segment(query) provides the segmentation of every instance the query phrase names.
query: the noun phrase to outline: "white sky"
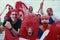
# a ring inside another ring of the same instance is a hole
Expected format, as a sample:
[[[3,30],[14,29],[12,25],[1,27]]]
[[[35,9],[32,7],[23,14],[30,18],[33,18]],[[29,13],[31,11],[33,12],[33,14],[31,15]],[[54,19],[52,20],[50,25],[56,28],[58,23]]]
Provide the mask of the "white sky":
[[[60,5],[59,7],[60,3],[60,0],[44,0],[44,5],[43,9],[44,13],[46,13],[46,9],[49,7],[52,7],[53,8],[53,12],[56,17],[60,19]],[[22,1],[28,6],[32,6],[33,8],[33,12],[36,13],[38,11],[40,4],[42,0],[20,0]],[[7,4],[11,4],[15,9],[15,5],[16,1],[17,1],[19,0],[0,0],[0,13],[1,13],[6,5]],[[6,9],[3,13],[1,17],[1,21],[3,22],[4,17],[8,10]]]

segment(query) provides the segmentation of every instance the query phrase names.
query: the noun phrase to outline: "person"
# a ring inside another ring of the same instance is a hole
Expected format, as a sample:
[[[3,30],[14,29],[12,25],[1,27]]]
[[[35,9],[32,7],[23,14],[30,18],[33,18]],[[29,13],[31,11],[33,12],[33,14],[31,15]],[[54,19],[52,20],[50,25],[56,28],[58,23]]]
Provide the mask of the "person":
[[[8,8],[8,10],[12,10],[14,8],[9,4],[7,4],[5,8],[9,7]]]
[[[41,38],[42,35],[46,29],[50,26],[49,23],[49,18],[51,18],[47,15],[45,14],[41,16],[41,23],[42,23],[39,27],[38,34],[38,38]]]
[[[24,12],[27,16],[29,13],[33,13],[33,7],[31,6],[29,6],[28,10],[24,11]]]
[[[19,14],[17,10],[15,9],[14,9],[10,11],[10,17],[6,20],[3,22],[3,26],[5,29],[5,35],[4,40],[18,40],[20,39],[17,37],[21,35],[18,35],[20,29],[21,23],[22,22],[21,19],[18,18]]]
[[[31,6],[30,5],[28,11],[29,9],[29,13],[33,13],[33,7]]]
[[[29,14],[25,16],[23,21],[22,22],[20,32],[21,35],[20,36],[25,39],[30,40],[35,40],[39,37],[37,37],[38,33],[38,26],[39,22],[38,17],[34,14],[29,13]]]
[[[42,3],[41,1],[39,9],[37,13],[41,15],[43,15],[44,14],[43,9],[44,4],[44,0],[42,0]]]
[[[22,10],[18,10],[19,14],[19,18],[23,21],[25,14]]]
[[[10,11],[14,8],[9,4],[7,4],[5,8],[6,8],[8,7],[8,11],[4,17],[4,20],[8,19],[10,16]]]
[[[54,16],[53,13],[53,9],[51,8],[47,8],[47,10],[46,10],[48,15],[50,16],[49,22],[50,20],[49,24],[53,24],[55,22],[59,20],[59,19]]]
[[[44,34],[41,39],[43,39],[43,40],[60,40],[60,21],[55,22],[51,27],[46,30],[44,35]],[[46,33],[47,33],[47,34]],[[45,35],[46,34],[46,35]]]
[[[29,6],[28,10],[23,9],[23,10],[26,16],[27,15],[30,13],[33,13],[33,7],[31,6]]]
[[[41,15],[39,14],[34,14],[38,17],[39,21],[39,25],[41,25]]]

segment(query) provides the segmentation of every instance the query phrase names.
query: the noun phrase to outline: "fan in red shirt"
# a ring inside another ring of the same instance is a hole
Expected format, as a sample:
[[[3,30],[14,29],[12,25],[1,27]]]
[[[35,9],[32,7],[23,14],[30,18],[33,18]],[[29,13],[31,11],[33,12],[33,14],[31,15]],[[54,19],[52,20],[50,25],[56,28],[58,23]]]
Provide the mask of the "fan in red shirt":
[[[10,13],[13,8],[9,3],[8,5],[7,3],[6,8],[8,7],[8,11],[5,16],[4,19],[5,20],[9,18],[10,17]]]

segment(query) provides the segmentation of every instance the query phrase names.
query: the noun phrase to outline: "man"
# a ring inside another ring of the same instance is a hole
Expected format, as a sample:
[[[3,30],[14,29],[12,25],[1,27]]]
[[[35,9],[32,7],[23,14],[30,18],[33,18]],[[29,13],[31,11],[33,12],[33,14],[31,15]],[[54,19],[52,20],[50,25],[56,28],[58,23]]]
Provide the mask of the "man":
[[[49,22],[50,20],[49,24],[53,24],[55,22],[59,20],[53,15],[53,9],[51,8],[47,8],[47,13],[50,17]]]
[[[33,7],[31,6],[30,5],[28,11],[29,9],[29,13],[33,13]]]
[[[38,32],[38,36],[40,39],[42,35],[46,29],[50,26],[49,23],[49,19],[50,17],[49,16],[44,14],[44,15],[41,16],[41,26],[40,24]]]
[[[7,3],[6,8],[8,7],[8,11],[5,16],[4,19],[5,20],[9,18],[10,16],[10,12],[13,8],[9,3],[8,5]]]
[[[24,12],[27,16],[29,13],[33,13],[33,7],[31,6],[29,6],[28,10],[25,10]]]
[[[17,10],[15,9],[14,9],[10,11],[10,17],[8,19],[3,22],[3,26],[5,27],[5,35],[4,40],[19,40],[18,38],[19,34],[18,36],[19,32],[19,31],[21,24],[21,19],[18,18],[19,14]]]
[[[8,7],[8,10],[12,10],[13,8],[9,3],[8,5],[7,3],[6,8]]]

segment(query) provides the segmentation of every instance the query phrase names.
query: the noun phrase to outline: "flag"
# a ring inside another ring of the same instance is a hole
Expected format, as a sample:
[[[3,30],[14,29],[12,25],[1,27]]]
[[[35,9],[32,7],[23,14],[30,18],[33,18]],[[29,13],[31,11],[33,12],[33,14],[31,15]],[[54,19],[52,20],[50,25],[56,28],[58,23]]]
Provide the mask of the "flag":
[[[25,5],[26,4],[20,1],[19,1],[17,2],[16,3],[15,8],[19,10],[23,10],[24,13],[26,13],[26,12],[28,9],[29,8]]]
[[[22,22],[20,30],[20,36],[27,39],[34,40],[37,38],[38,32],[38,22],[39,24],[38,17],[36,15],[32,14],[29,14],[25,16],[23,21]],[[32,35],[29,35],[28,33],[28,29],[31,28],[32,30]]]
[[[44,40],[60,40],[60,21],[59,21],[55,23],[50,27],[48,35],[46,36]]]

